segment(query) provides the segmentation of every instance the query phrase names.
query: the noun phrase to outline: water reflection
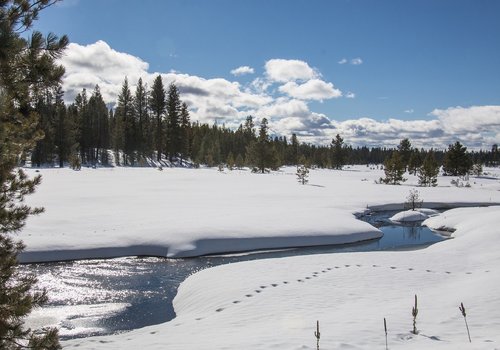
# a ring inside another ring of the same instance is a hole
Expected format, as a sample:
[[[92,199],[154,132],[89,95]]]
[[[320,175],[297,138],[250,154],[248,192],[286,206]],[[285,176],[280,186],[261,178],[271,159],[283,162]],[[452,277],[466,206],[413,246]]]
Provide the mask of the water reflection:
[[[23,270],[33,272],[38,276],[40,287],[48,288],[50,300],[48,306],[36,311],[32,317],[35,324],[38,317],[59,326],[62,338],[70,338],[109,334],[165,322],[175,317],[172,301],[176,294],[179,284],[190,275],[202,269],[228,263],[258,259],[329,253],[408,249],[428,245],[445,239],[427,228],[416,225],[395,225],[387,220],[393,213],[383,213],[378,215],[371,215],[365,219],[381,229],[385,235],[380,239],[353,244],[337,246],[325,246],[255,252],[243,254],[222,255],[185,259],[174,259],[133,257],[103,260],[103,259],[24,265]]]

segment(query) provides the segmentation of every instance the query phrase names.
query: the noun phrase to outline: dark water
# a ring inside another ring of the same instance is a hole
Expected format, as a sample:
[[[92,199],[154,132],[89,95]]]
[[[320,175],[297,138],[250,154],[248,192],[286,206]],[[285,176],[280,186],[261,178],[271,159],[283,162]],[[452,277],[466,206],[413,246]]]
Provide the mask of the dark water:
[[[380,228],[385,235],[380,239],[353,244],[334,246],[308,247],[284,250],[255,252],[242,254],[210,256],[185,259],[148,258],[134,257],[111,259],[84,260],[68,262],[22,265],[25,272],[35,272],[39,279],[39,285],[49,290],[50,303],[40,312],[42,317],[48,318],[44,315],[51,315],[50,319],[53,325],[59,325],[62,338],[70,338],[109,334],[138,328],[167,321],[175,317],[172,302],[180,283],[193,273],[209,267],[236,262],[267,258],[275,258],[314,254],[387,250],[415,249],[446,239],[436,234],[426,227],[411,225],[404,226],[392,224],[386,219],[394,213],[387,212],[362,218]]]

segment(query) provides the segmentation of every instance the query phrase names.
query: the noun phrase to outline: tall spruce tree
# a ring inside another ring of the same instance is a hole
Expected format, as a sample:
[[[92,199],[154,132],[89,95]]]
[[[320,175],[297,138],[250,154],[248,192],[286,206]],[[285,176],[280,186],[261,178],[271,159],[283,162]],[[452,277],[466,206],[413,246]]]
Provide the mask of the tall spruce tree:
[[[167,150],[170,162],[179,155],[182,147],[182,133],[180,116],[181,108],[181,102],[178,89],[177,89],[176,85],[172,83],[169,87],[167,95],[167,102],[166,106],[167,114]]]
[[[346,154],[344,142],[343,138],[342,138],[338,133],[334,139],[333,139],[331,143],[332,151],[332,167],[335,169],[342,169],[342,168],[345,164],[346,158]]]
[[[449,146],[444,158],[443,169],[445,175],[458,176],[462,176],[467,175],[471,171],[473,164],[472,160],[467,151],[467,147],[463,146],[459,141],[456,141],[455,144]]]
[[[181,124],[181,137],[180,162],[181,167],[182,165],[183,159],[188,159],[191,155],[191,128],[189,111],[186,103],[184,101],[181,106],[180,114]]]
[[[23,171],[16,168],[22,154],[33,147],[36,141],[44,136],[37,128],[37,115],[33,98],[41,91],[57,87],[64,73],[64,68],[56,64],[56,60],[62,53],[68,42],[65,36],[59,38],[52,33],[45,37],[35,30],[27,40],[19,35],[30,30],[40,11],[51,5],[54,1],[7,0],[0,2],[0,349],[60,349],[56,328],[38,332],[24,328],[23,318],[35,307],[46,301],[46,293],[33,293],[32,288],[36,280],[35,276],[20,276],[17,266],[17,256],[23,248],[22,243],[15,241],[11,234],[22,229],[28,216],[42,212],[40,208],[31,208],[23,203],[24,197],[34,192],[35,188],[40,182],[40,176],[30,180]]]
[[[137,127],[136,132],[136,149],[139,153],[142,157],[143,156],[148,153],[148,136],[149,126],[148,103],[148,97],[147,86],[143,83],[142,78],[139,78],[136,88],[135,93],[133,100],[134,115],[135,117]]]
[[[269,140],[268,129],[268,122],[266,118],[263,118],[260,125],[259,131],[259,135],[256,141],[251,142],[247,149],[247,158],[250,164],[254,167],[256,171],[263,173],[269,168],[273,170],[279,166],[277,164],[276,153],[273,146]]]
[[[412,153],[412,148],[410,140],[407,138],[405,138],[401,140],[399,145],[398,146],[398,150],[400,154],[401,160],[406,172],[407,166],[408,168],[410,158]]]
[[[124,165],[134,165],[135,161],[134,152],[136,148],[136,125],[134,117],[133,97],[129,87],[128,81],[125,77],[120,94],[118,96],[118,102],[115,114],[115,118],[120,120],[121,124],[116,123],[121,129],[115,131],[123,135],[123,145]]]
[[[154,130],[153,134],[155,149],[158,163],[161,159],[161,156],[164,149],[163,147],[164,139],[164,132],[163,121],[165,116],[166,108],[166,94],[161,76],[159,74],[155,79],[153,84],[149,101],[149,106],[152,112],[154,120]]]

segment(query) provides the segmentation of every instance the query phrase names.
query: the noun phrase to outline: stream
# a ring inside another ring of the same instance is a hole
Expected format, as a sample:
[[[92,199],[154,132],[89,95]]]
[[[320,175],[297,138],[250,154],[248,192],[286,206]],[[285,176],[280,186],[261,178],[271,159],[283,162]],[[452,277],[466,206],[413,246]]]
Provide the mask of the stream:
[[[401,250],[418,249],[446,239],[418,223],[414,225],[395,225],[387,219],[395,212],[381,212],[361,218],[379,228],[385,234],[382,238],[353,244],[311,247],[206,256],[194,258],[176,259],[145,257],[130,257],[111,259],[98,259],[21,265],[22,272],[36,274],[39,280],[38,287],[47,289],[49,293],[49,303],[42,308],[34,311],[30,317],[28,325],[34,328],[49,324],[59,326],[62,339],[112,334],[168,321],[175,317],[172,301],[176,294],[178,286],[190,275],[203,269],[218,265],[258,259],[287,257],[300,255],[388,250]]]

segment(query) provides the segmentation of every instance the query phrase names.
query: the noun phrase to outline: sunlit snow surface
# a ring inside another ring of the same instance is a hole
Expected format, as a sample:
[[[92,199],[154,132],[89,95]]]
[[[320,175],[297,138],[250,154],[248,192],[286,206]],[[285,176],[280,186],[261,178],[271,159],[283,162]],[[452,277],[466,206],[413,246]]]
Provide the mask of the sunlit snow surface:
[[[381,319],[387,317],[389,324],[389,349],[459,349],[469,346],[458,306],[462,301],[469,309],[468,317],[473,340],[472,349],[499,349],[500,269],[499,247],[500,208],[494,207],[447,212],[429,220],[433,228],[454,231],[451,240],[417,251],[391,252],[351,252],[339,254],[322,254],[251,261],[219,266],[196,273],[182,283],[173,302],[177,317],[172,321],[112,336],[83,338],[65,341],[65,347],[83,349],[315,349],[313,331],[317,319],[322,323],[322,349],[371,349],[384,347]],[[310,186],[297,185],[293,168],[266,175],[256,175],[246,172],[220,173],[215,170],[166,169],[162,172],[152,169],[86,169],[79,171],[42,169],[44,181],[29,204],[46,206],[46,213],[30,220],[20,236],[27,244],[28,260],[130,255],[142,252],[166,256],[183,256],[313,244],[336,243],[376,237],[378,231],[353,216],[370,208],[401,209],[405,198],[418,181],[412,176],[401,186],[378,185],[374,183],[384,172],[360,166],[343,171],[313,170],[310,174]],[[500,204],[498,173],[489,169],[488,177],[470,179],[471,188],[451,187],[449,177],[440,177],[438,188],[418,188],[426,208]],[[410,335],[413,294],[419,294],[419,336]]]
[[[62,339],[110,334],[165,322],[174,318],[175,314],[172,303],[180,283],[191,274],[206,268],[223,264],[267,258],[276,258],[303,255],[363,251],[409,249],[426,245],[443,240],[442,236],[435,234],[426,227],[388,225],[381,228],[385,235],[380,239],[349,245],[315,247],[270,251],[260,251],[185,259],[143,258],[120,258],[104,260],[86,260],[67,262],[23,265],[22,271],[35,273],[39,280],[38,287],[48,289],[50,298],[48,305],[30,315],[29,324],[33,327],[49,325],[59,327]],[[389,212],[365,217],[379,226],[382,222],[387,225]]]

